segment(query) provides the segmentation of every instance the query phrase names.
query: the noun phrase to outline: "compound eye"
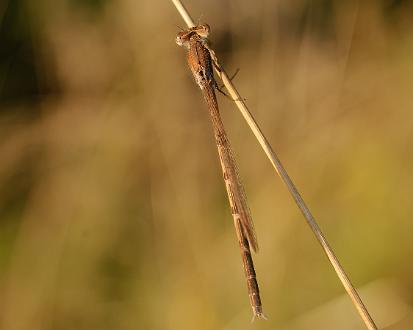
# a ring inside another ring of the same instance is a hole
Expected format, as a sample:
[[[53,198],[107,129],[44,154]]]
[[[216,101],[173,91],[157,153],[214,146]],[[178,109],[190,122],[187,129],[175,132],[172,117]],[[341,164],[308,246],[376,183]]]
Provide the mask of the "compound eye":
[[[209,25],[205,23],[204,25],[203,23],[203,26],[207,34],[211,33],[210,32],[210,26]]]
[[[175,40],[178,45],[181,46],[182,46],[188,49],[189,47],[189,43],[187,39],[184,35],[178,34]]]
[[[210,27],[209,25],[205,23],[205,24],[200,25],[199,33],[198,34],[203,37],[206,38],[209,36],[210,31]]]
[[[180,35],[178,35],[175,40],[178,45],[181,46],[183,45],[183,41]]]

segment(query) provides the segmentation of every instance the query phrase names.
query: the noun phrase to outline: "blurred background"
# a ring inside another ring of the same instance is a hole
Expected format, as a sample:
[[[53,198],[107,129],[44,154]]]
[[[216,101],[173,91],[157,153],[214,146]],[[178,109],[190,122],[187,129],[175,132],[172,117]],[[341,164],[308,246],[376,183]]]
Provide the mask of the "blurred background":
[[[231,101],[219,95],[222,115],[233,147],[253,215],[261,252],[254,256],[267,321],[250,322],[252,316],[239,251],[205,103],[185,63],[185,52],[173,41],[183,22],[170,1],[100,0],[2,0],[0,4],[0,326],[1,330],[89,329],[365,329],[312,233]],[[229,75],[240,68],[235,83],[307,202],[380,328],[385,329],[413,329],[412,203],[413,133],[413,1],[372,1],[304,0],[292,1],[190,1],[185,3],[195,20],[211,24],[211,42]]]

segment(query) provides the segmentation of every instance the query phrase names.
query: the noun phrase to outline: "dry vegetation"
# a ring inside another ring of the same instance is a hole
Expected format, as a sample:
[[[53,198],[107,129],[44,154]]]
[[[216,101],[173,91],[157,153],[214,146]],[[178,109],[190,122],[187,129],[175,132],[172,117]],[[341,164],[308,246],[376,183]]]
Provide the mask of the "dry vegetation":
[[[0,7],[0,328],[9,330],[130,329],[365,329],[296,207],[230,101],[220,97],[222,111],[250,203],[261,250],[255,258],[267,320],[249,324],[251,315],[239,254],[206,108],[185,62],[183,51],[174,44],[177,25],[185,26],[169,1],[124,0],[6,1]],[[252,9],[250,1],[216,1],[186,3],[192,14],[211,25],[214,46],[228,72],[241,68],[235,82],[317,218],[381,329],[413,329],[412,207],[413,165],[413,7],[409,1],[294,1],[258,1]]]

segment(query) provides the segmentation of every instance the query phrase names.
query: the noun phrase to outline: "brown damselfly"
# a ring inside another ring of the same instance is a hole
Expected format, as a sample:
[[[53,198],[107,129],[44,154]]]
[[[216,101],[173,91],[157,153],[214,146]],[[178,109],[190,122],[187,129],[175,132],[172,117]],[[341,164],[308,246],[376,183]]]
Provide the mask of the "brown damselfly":
[[[207,104],[211,120],[225,183],[234,223],[241,252],[247,283],[250,302],[255,317],[260,318],[265,318],[262,307],[256,275],[251,254],[250,247],[256,252],[258,251],[258,246],[253,224],[243,188],[239,178],[237,167],[231,149],[229,141],[220,116],[215,90],[217,86],[213,73],[213,62],[211,57],[216,58],[208,46],[207,38],[210,30],[208,24],[203,24],[178,33],[176,39],[177,45],[184,46],[187,50],[187,60],[196,82],[200,88]]]

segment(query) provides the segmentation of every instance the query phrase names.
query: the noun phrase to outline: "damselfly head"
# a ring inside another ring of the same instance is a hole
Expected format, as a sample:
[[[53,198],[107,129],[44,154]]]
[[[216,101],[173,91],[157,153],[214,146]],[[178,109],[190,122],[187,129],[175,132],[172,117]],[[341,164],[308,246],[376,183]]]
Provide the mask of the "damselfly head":
[[[189,48],[188,33],[187,31],[182,31],[178,33],[175,40],[178,45],[181,46],[186,47],[184,48]]]
[[[188,49],[189,49],[189,41],[191,37],[198,36],[203,39],[207,39],[209,35],[210,29],[209,25],[207,24],[201,24],[188,29],[189,30],[178,32],[176,39],[176,43],[180,46],[182,46]]]

